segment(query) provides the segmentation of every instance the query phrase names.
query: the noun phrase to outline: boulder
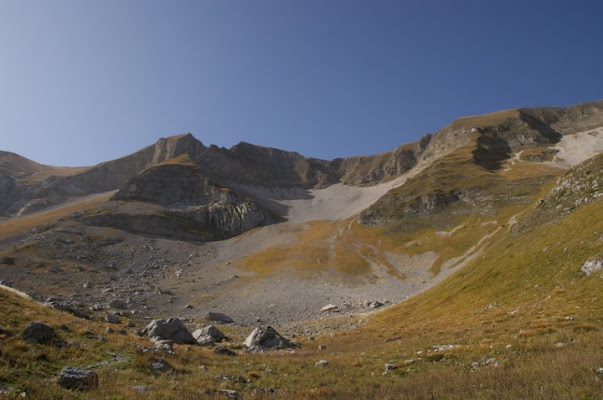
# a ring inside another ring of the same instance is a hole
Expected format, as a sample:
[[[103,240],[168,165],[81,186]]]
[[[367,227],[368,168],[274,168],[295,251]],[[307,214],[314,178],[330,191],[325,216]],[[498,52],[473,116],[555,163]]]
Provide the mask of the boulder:
[[[75,367],[67,366],[60,373],[58,381],[58,384],[68,389],[85,390],[90,390],[98,387],[98,375],[94,371],[90,370],[80,369]]]
[[[176,318],[171,318],[166,321],[162,319],[158,320],[154,320],[143,330],[143,334],[154,340],[170,340],[178,344],[198,344],[195,339],[184,325],[182,321]]]
[[[9,265],[15,265],[15,259],[12,257],[3,257],[1,258],[0,259],[0,264]]]
[[[315,363],[316,366],[325,367],[328,365],[328,361],[326,360],[321,360]]]
[[[330,312],[337,311],[338,309],[337,305],[329,304],[321,308],[321,311],[324,312]]]
[[[165,372],[170,370],[174,368],[168,363],[168,362],[163,359],[159,359],[159,360],[152,363],[151,367],[154,371],[161,372]]]
[[[581,268],[581,271],[587,276],[589,276],[596,272],[597,272],[603,269],[603,256],[600,256],[601,258],[590,260],[585,262]]]
[[[234,321],[228,316],[222,313],[216,312],[209,312],[205,315],[205,319],[210,321],[224,323],[234,323]]]
[[[195,330],[192,334],[198,344],[203,345],[210,345],[221,342],[228,339],[222,332],[212,325],[199,329]]]
[[[174,342],[170,340],[156,340],[155,343],[155,349],[159,352],[164,352],[172,354],[174,351],[173,346]]]
[[[118,299],[112,299],[108,304],[109,307],[117,309],[126,309],[128,304],[123,301]]]
[[[254,329],[252,333],[248,336],[243,345],[252,350],[259,350],[278,349],[294,347],[294,346],[288,339],[281,335],[275,330],[269,326],[267,327],[259,327]]]
[[[239,393],[233,390],[221,389],[219,389],[218,392],[221,395],[227,398],[232,399],[241,399],[241,397]]]
[[[106,314],[106,320],[108,323],[117,324],[120,322],[119,318],[112,314]]]
[[[42,343],[50,341],[58,337],[57,336],[53,328],[43,323],[39,322],[30,322],[25,329],[22,334],[23,338],[28,341],[36,343]]]

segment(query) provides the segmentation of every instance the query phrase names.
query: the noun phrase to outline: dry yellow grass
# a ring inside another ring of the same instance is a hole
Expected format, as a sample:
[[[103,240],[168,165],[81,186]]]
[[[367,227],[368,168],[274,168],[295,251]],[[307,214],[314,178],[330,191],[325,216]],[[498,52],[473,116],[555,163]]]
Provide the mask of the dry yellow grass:
[[[96,195],[83,199],[70,202],[54,208],[50,210],[11,219],[0,222],[0,240],[8,238],[28,231],[37,226],[56,222],[59,218],[63,218],[76,212],[99,204],[109,200],[113,192],[101,195]]]

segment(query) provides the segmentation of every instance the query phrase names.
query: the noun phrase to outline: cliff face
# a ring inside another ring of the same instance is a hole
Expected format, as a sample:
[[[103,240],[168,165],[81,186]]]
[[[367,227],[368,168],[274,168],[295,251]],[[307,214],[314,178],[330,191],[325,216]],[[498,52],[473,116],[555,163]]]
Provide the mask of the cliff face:
[[[178,238],[189,240],[208,241],[222,239],[237,235],[267,222],[268,216],[255,201],[243,197],[237,193],[212,181],[201,173],[200,169],[186,153],[147,169],[127,182],[111,199],[117,207],[109,208],[94,216],[84,218],[85,222],[93,225],[110,226],[131,232]],[[132,204],[142,211],[132,210]]]
[[[424,170],[401,186],[393,189],[371,206],[363,211],[358,219],[360,223],[373,226],[389,226],[396,230],[411,230],[429,227],[445,229],[457,223],[468,215],[496,215],[500,210],[526,206],[534,201],[542,186],[555,180],[559,171],[544,165],[540,167],[527,166],[521,174],[506,173],[505,163],[512,162],[511,158],[523,153],[522,159],[535,163],[550,161],[558,151],[555,147],[563,138],[603,126],[603,101],[587,103],[566,108],[550,107],[511,110],[482,116],[461,118],[436,133],[421,155],[422,159],[434,159]]]
[[[492,175],[481,176],[482,171],[498,173],[505,162],[520,151],[529,150],[524,156],[531,160],[545,160],[555,153],[550,148],[566,136],[603,125],[603,100],[565,108],[557,107],[526,108],[504,111],[486,115],[460,118],[434,134],[425,135],[416,142],[404,145],[390,152],[369,156],[359,156],[328,161],[304,157],[298,153],[241,143],[228,149],[204,145],[190,134],[181,135],[159,140],[154,144],[128,156],[87,168],[64,170],[38,164],[9,153],[0,153],[0,215],[8,216],[36,211],[64,202],[73,197],[119,189],[114,201],[154,204],[172,212],[221,204],[222,209],[212,208],[217,217],[208,216],[203,222],[227,232],[230,226],[250,227],[262,222],[252,202],[244,212],[236,207],[259,199],[247,199],[234,191],[233,187],[256,187],[304,190],[325,188],[338,183],[357,186],[370,186],[393,180],[405,172],[427,168],[417,180],[421,182],[413,193],[399,193],[395,190],[363,214],[362,221],[369,224],[378,224],[391,218],[384,215],[385,205],[405,207],[410,211],[439,209],[453,204],[474,203],[480,196],[475,189],[467,190],[471,174],[478,174],[486,186]],[[467,183],[461,187],[447,184],[451,179]],[[250,215],[249,219],[240,220],[242,215]],[[448,156],[445,163],[438,162]]]

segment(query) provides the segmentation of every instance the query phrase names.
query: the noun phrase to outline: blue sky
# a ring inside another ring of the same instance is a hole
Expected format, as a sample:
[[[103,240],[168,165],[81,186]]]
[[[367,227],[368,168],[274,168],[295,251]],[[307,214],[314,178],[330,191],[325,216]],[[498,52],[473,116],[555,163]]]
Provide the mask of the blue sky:
[[[603,1],[521,1],[247,0],[243,1],[63,0],[0,0],[0,150],[15,152],[42,163],[57,165],[91,165],[131,153],[164,137],[189,131],[205,144],[229,147],[241,141],[295,151],[307,156],[327,159],[387,151],[443,127],[459,116],[479,114],[521,106],[566,105],[603,98]]]

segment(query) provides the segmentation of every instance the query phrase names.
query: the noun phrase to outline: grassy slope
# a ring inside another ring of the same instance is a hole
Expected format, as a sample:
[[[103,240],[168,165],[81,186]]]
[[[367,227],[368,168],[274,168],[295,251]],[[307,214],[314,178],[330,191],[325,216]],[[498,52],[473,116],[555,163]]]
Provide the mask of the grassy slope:
[[[536,224],[518,234],[509,235],[511,227],[506,225],[495,235],[483,254],[440,285],[410,300],[371,316],[361,317],[362,328],[312,340],[298,338],[303,347],[293,355],[287,352],[226,358],[215,356],[208,349],[177,347],[175,356],[164,356],[177,370],[171,375],[155,374],[148,366],[157,357],[135,353],[134,346],[140,340],[131,336],[109,335],[107,343],[90,340],[84,333],[89,329],[102,333],[102,325],[69,317],[6,294],[0,296],[1,329],[0,386],[11,386],[36,398],[85,397],[81,394],[71,394],[45,378],[54,376],[65,364],[87,365],[96,360],[111,358],[104,352],[109,351],[126,355],[129,361],[98,369],[101,387],[85,396],[91,398],[203,398],[205,389],[234,389],[248,394],[253,388],[274,387],[278,392],[275,398],[341,399],[356,398],[542,398],[596,398],[603,388],[600,376],[594,371],[603,366],[603,301],[599,273],[585,278],[578,272],[584,262],[599,253],[603,243],[603,198],[577,208],[565,217],[547,225]],[[66,340],[85,342],[79,349],[67,348],[59,350],[23,342],[18,334],[29,320],[43,319],[55,327],[62,323],[71,327],[72,333],[60,332]],[[308,240],[320,243],[335,228],[323,223],[305,233]],[[369,238],[375,235],[376,229],[352,225],[351,233]],[[250,381],[246,385],[217,378],[217,374],[241,375]],[[227,334],[241,342],[246,332],[233,328]],[[450,350],[434,353],[432,345],[457,344]],[[143,395],[137,395],[132,385],[144,385],[150,389]],[[401,367],[384,375],[384,363],[392,363]],[[495,358],[499,366],[484,365],[484,356]],[[327,359],[330,365],[325,369],[313,365],[320,359]],[[387,243],[379,233],[383,246],[395,246],[396,240]],[[318,351],[317,344],[327,344],[327,351]],[[461,227],[451,238],[466,234]],[[527,219],[537,213],[537,209],[528,211]],[[478,218],[472,225],[482,226]]]
[[[0,240],[6,239],[28,231],[37,226],[55,222],[57,219],[66,217],[84,209],[94,206],[107,201],[113,194],[113,192],[106,194],[90,196],[74,201],[72,201],[45,211],[21,217],[6,220],[0,222]]]

